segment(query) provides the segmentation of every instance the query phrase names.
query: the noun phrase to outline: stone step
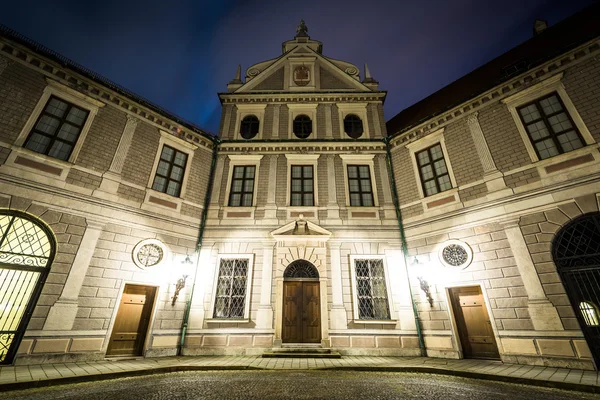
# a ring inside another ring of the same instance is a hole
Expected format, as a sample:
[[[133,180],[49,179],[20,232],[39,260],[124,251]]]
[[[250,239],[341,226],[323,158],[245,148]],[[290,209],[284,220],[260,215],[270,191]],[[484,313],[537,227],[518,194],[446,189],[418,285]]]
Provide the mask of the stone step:
[[[313,352],[279,352],[267,351],[262,354],[262,358],[310,358],[333,359],[337,359],[341,358],[341,354],[337,352],[329,352],[325,353]]]
[[[326,348],[304,347],[284,347],[280,348],[274,348],[269,351],[275,353],[302,353],[327,354],[332,352],[331,349]]]

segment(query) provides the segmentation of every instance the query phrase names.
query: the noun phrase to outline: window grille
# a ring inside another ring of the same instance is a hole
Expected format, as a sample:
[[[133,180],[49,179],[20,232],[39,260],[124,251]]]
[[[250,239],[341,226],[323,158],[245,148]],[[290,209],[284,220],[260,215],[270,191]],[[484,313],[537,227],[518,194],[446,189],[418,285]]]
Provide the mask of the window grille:
[[[361,119],[355,114],[350,114],[344,118],[344,129],[347,135],[354,139],[360,138],[364,132],[363,123]]]
[[[592,303],[588,302],[580,302],[579,307],[585,322],[589,326],[596,326],[600,325],[597,308]]]
[[[390,318],[383,260],[379,259],[356,259],[355,264],[356,287],[358,304],[359,319],[372,320],[389,320]]]
[[[259,131],[259,127],[260,123],[258,118],[254,115],[250,115],[243,118],[240,125],[240,134],[242,138],[248,140],[253,138],[257,135]]]
[[[559,96],[555,92],[536,100],[517,109],[522,122],[539,158],[545,159],[583,147],[585,143],[582,138],[571,117],[566,110]]]
[[[290,206],[314,206],[314,186],[313,165],[304,165],[302,166],[291,166],[291,189]]]
[[[296,136],[301,139],[305,139],[305,138],[309,137],[312,132],[312,120],[306,115],[299,115],[294,119],[293,124],[293,131]]]
[[[51,96],[24,144],[24,147],[33,151],[55,158],[62,160],[68,160],[88,116],[89,112],[70,103],[62,100],[54,96]]]
[[[152,189],[161,192],[166,193],[172,196],[179,197],[183,181],[187,160],[187,154],[179,151],[164,144],[157,168]]]
[[[214,318],[243,318],[245,313],[245,305],[249,263],[249,259],[221,259],[218,279],[215,297]]]
[[[308,261],[304,260],[297,260],[288,265],[284,272],[284,278],[319,278],[319,274],[318,271],[314,265]]]
[[[374,200],[373,196],[370,169],[369,165],[348,165],[347,168],[350,202],[350,206],[374,206]]]
[[[416,153],[417,162],[423,190],[425,196],[429,196],[451,189],[452,185],[442,149],[441,145],[439,143],[426,149]]]
[[[248,207],[253,205],[253,195],[255,180],[255,166],[235,166],[233,171],[229,201],[229,206],[244,206]]]

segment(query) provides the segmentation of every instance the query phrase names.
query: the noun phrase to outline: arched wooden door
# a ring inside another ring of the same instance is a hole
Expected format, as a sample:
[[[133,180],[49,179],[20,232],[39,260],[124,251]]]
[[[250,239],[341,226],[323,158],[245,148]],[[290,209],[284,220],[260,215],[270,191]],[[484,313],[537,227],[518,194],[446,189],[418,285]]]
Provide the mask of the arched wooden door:
[[[298,260],[291,263],[284,272],[282,334],[282,343],[321,343],[321,338],[320,287],[319,276],[317,269],[313,264],[305,260]]]
[[[554,261],[574,311],[595,361],[597,368],[600,364],[600,318],[599,314],[600,298],[600,213],[596,212],[582,215],[576,218],[560,229],[552,243],[552,253]]]
[[[56,244],[52,232],[44,223],[28,214],[11,210],[0,210],[0,364],[11,364],[14,358],[36,304],[49,271],[55,252]]]

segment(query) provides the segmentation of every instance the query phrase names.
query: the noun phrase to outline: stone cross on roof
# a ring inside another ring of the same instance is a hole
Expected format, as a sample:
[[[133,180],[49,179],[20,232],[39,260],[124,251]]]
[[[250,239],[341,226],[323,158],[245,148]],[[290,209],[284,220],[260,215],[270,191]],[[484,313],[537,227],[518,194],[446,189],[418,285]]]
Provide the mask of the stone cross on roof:
[[[307,31],[308,33],[308,29],[303,19],[301,19],[300,24],[297,28],[296,33],[296,37],[304,37],[308,36]]]

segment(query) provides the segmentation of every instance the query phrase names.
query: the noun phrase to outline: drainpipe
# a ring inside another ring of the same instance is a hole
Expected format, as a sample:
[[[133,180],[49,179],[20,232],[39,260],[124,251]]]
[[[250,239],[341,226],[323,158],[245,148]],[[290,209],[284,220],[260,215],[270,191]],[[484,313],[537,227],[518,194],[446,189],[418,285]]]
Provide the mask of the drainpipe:
[[[390,183],[397,220],[400,234],[402,250],[405,263],[406,275],[409,283],[408,287],[414,314],[421,356],[426,357],[426,350],[420,322],[419,314],[417,308],[413,295],[408,268],[408,252],[407,243],[402,220],[402,216],[399,204],[396,187],[394,172],[392,165],[392,161],[389,141],[389,137],[382,139],[386,145],[388,175]]]
[[[208,182],[207,191],[204,202],[204,207],[202,211],[200,227],[196,245],[196,259],[195,264],[196,266],[190,294],[187,301],[181,330],[181,335],[177,350],[177,356],[181,356],[182,352],[188,325],[193,296],[196,284],[198,273],[200,257],[200,252],[202,245],[202,240],[206,225],[206,220],[212,192],[213,184],[213,179],[215,171],[218,152],[218,147],[220,143],[219,139],[215,138],[213,142],[213,149],[212,158]]]

